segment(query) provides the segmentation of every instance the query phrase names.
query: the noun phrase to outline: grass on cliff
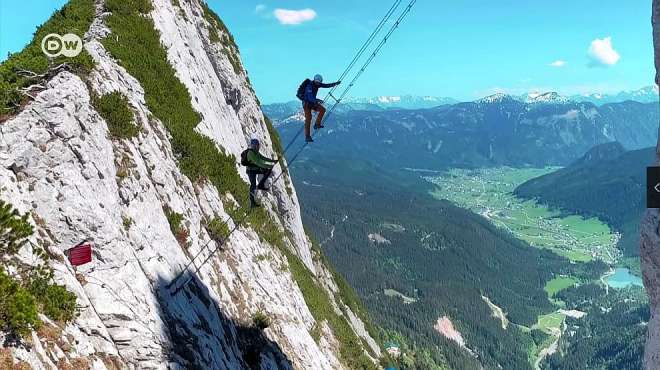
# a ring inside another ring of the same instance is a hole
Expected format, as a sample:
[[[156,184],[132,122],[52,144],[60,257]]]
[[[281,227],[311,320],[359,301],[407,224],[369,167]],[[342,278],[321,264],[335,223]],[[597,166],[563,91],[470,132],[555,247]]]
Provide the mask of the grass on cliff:
[[[326,266],[332,275],[337,286],[338,290],[335,294],[335,301],[341,301],[364,323],[366,331],[374,340],[378,341],[380,336],[378,329],[374,326],[367,310],[364,306],[361,300],[354,289],[350,285],[346,279],[336,270],[328,260],[322,250],[317,240],[310,236],[309,238],[313,249],[317,256],[321,259],[321,263]],[[367,343],[364,343],[364,347],[370,350],[370,348]],[[307,230],[306,230],[307,235],[312,235]]]
[[[281,142],[281,138],[279,134],[273,125],[271,120],[264,115],[264,119],[270,136],[272,141],[274,150],[278,157],[279,158],[284,158],[284,149]],[[287,176],[282,177],[285,182],[285,187],[287,192],[291,197],[293,194],[293,188],[290,181],[289,176],[289,171],[285,161],[280,161],[279,164],[283,172],[287,174]]]
[[[204,17],[210,25],[209,32],[209,38],[212,43],[222,43],[222,52],[229,60],[235,73],[239,74],[242,70],[240,59],[238,55],[238,47],[233,36],[218,15],[210,9],[206,3],[202,2],[202,5],[204,13]]]
[[[16,335],[27,335],[31,329],[37,329],[41,324],[37,313],[42,313],[56,321],[69,321],[74,318],[76,310],[76,296],[63,287],[52,282],[53,271],[45,265],[35,266],[25,266],[17,262],[8,262],[15,270],[19,271],[17,276],[9,275],[6,271],[6,266],[0,266],[0,330]],[[26,242],[28,237],[32,235],[33,229],[27,220],[27,215],[22,216],[7,203],[0,201],[0,254],[3,261],[9,260]],[[45,253],[40,248],[34,248],[35,253],[38,257],[45,258]]]
[[[222,220],[218,218],[214,218],[206,225],[206,229],[212,239],[217,242],[222,242],[230,236],[230,231],[228,225]]]
[[[172,137],[171,144],[180,168],[185,175],[193,181],[208,179],[223,194],[229,191],[241,205],[247,202],[248,189],[236,170],[236,160],[234,156],[223,153],[212,140],[194,130],[201,120],[200,114],[193,109],[189,92],[176,76],[175,71],[168,61],[166,51],[160,43],[160,37],[151,19],[145,16],[151,10],[151,3],[146,0],[108,0],[105,7],[113,14],[107,18],[107,23],[113,33],[102,42],[106,48],[132,76],[136,78],[144,89],[146,103],[152,113],[165,125]]]
[[[92,102],[96,110],[104,119],[107,123],[111,135],[116,138],[131,138],[137,136],[139,129],[135,123],[134,114],[130,107],[126,96],[119,92],[113,92],[102,96],[93,98]]]
[[[374,370],[378,368],[366,355],[363,350],[363,344],[362,339],[357,336],[348,322],[346,318],[337,314],[334,309],[330,297],[322,286],[321,287],[313,274],[298,257],[282,245],[280,249],[287,258],[289,263],[290,270],[302,293],[306,303],[317,323],[327,322],[339,344],[339,350],[340,358],[346,367],[353,370]]]
[[[43,82],[41,75],[47,74],[50,67],[66,63],[74,72],[85,74],[93,68],[94,64],[93,59],[85,50],[75,58],[58,57],[51,61],[41,50],[41,41],[47,34],[56,33],[62,35],[69,33],[74,33],[82,38],[89,28],[94,16],[94,2],[90,0],[71,0],[61,9],[55,12],[52,17],[37,29],[32,40],[22,51],[10,55],[8,59],[0,65],[0,117],[16,113],[27,98],[26,96],[19,92],[19,89]]]
[[[106,20],[113,33],[102,42],[106,48],[132,76],[138,80],[144,89],[146,102],[153,114],[164,123],[172,137],[171,143],[181,171],[193,181],[207,179],[217,188],[220,194],[231,193],[240,204],[246,205],[248,200],[248,188],[239,175],[236,168],[236,158],[221,151],[212,140],[198,133],[194,129],[200,121],[200,115],[193,109],[189,92],[177,77],[160,42],[160,38],[151,19],[146,16],[152,7],[148,0],[107,0],[106,9],[112,13]],[[360,340],[343,317],[335,313],[329,295],[317,283],[314,276],[296,255],[285,246],[285,236],[268,213],[260,209],[249,213],[247,223],[254,228],[263,240],[276,247],[287,257],[293,277],[301,289],[306,302],[315,318],[320,322],[326,320],[340,343],[341,358],[350,369],[376,369],[375,365],[364,354]],[[235,220],[245,213],[246,209],[235,209],[230,212]],[[273,138],[277,151],[281,156],[282,146]],[[217,18],[210,11],[206,8],[207,17]]]

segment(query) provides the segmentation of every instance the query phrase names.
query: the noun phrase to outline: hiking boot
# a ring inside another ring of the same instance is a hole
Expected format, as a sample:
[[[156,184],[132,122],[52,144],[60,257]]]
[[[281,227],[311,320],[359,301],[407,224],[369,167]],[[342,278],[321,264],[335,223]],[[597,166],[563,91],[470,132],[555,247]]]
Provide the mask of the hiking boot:
[[[257,189],[260,190],[264,191],[268,191],[271,189],[265,186],[258,186]]]
[[[309,137],[306,137],[305,141],[308,143],[314,142],[313,138],[311,136],[307,136]]]

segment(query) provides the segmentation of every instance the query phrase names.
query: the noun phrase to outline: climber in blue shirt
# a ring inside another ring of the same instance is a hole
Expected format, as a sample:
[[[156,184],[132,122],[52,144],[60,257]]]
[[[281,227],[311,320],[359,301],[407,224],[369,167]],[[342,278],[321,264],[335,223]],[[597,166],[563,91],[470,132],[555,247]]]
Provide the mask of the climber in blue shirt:
[[[331,88],[338,85],[342,82],[340,81],[328,84],[323,84],[323,77],[317,73],[313,80],[306,79],[298,90],[298,98],[303,101],[303,108],[305,116],[305,136],[307,142],[313,142],[311,135],[311,124],[313,111],[318,112],[314,128],[317,129],[323,128],[323,118],[326,112],[323,101],[317,98],[317,93],[320,88]]]

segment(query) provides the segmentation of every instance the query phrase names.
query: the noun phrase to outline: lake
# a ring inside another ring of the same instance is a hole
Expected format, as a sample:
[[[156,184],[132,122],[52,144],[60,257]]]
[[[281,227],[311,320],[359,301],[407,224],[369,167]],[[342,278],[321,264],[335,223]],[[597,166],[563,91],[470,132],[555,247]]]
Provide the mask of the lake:
[[[625,288],[631,285],[639,286],[643,286],[642,279],[630,273],[629,269],[625,268],[616,268],[614,274],[607,277],[605,280],[610,287],[615,288]]]

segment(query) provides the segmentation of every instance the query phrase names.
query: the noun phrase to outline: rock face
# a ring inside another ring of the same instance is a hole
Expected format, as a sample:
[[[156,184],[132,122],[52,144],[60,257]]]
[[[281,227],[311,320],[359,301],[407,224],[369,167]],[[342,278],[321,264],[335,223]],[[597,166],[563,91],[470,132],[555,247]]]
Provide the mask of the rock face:
[[[99,2],[96,18],[85,38],[85,47],[97,65],[87,81],[67,71],[57,74],[21,112],[0,126],[0,197],[24,213],[31,213],[37,231],[32,241],[45,246],[52,259],[56,281],[78,295],[79,316],[55,338],[46,339],[34,332],[32,348],[15,347],[12,355],[36,369],[53,368],[60,365],[85,363],[92,368],[317,369],[343,369],[337,349],[337,339],[326,323],[317,323],[289,269],[287,258],[276,248],[264,242],[250,226],[240,226],[222,247],[212,240],[203,224],[213,217],[228,219],[226,196],[204,181],[192,182],[179,171],[164,125],[149,112],[141,85],[107,53],[100,41],[108,32]],[[228,56],[211,46],[201,3],[197,0],[153,0],[152,18],[177,75],[193,97],[192,105],[204,117],[196,130],[210,138],[225,152],[238,157],[251,136],[261,139],[266,155],[274,156],[272,143],[261,110],[243,69],[236,73]],[[287,175],[261,200],[286,233],[288,247],[315,276],[316,281],[333,297],[338,289],[327,268],[316,258],[303,228],[296,191],[287,190]],[[106,122],[91,105],[91,94],[103,95],[118,90],[127,96],[142,132],[131,140],[111,140]],[[336,310],[362,339],[371,356],[379,356],[379,349],[358,317],[337,298],[333,301]],[[94,241],[93,263],[73,269],[62,252],[84,239]],[[163,207],[183,215],[183,224],[190,234],[183,244],[174,237]],[[194,265],[200,269],[184,275],[180,281],[191,281],[176,295],[167,286],[200,250]],[[271,319],[271,325],[263,333],[250,324],[257,311]],[[29,250],[23,250],[20,257],[28,263],[32,257]],[[311,333],[316,328],[320,333],[316,339]]]
[[[644,366],[646,370],[660,369],[660,210],[654,209],[647,211],[641,226],[641,254],[644,283],[650,298],[651,318],[648,328],[648,336],[645,351]],[[656,84],[660,79],[660,0],[653,0],[652,17],[656,72]],[[656,150],[656,164],[660,164],[660,150]]]

